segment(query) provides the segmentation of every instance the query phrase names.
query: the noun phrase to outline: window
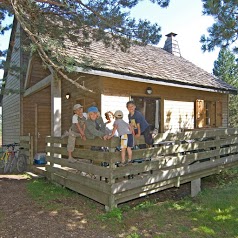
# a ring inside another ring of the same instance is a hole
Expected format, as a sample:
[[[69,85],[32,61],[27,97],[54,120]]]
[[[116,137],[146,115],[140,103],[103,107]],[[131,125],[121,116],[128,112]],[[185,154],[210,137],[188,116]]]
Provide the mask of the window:
[[[138,97],[132,96],[131,99],[135,102],[136,106],[136,110],[140,111],[145,117],[147,121],[150,125],[152,130],[156,128],[160,132],[161,127],[160,122],[161,124],[161,119],[160,99],[158,98],[139,97]]]
[[[196,128],[209,127],[218,127],[222,126],[222,102],[218,101],[207,101],[199,99],[194,103],[196,104],[195,108],[196,116],[195,126]]]

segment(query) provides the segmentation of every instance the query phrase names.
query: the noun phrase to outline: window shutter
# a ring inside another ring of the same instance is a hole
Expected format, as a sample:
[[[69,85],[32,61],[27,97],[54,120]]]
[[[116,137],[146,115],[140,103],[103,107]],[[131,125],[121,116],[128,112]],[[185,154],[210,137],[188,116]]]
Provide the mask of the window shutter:
[[[222,102],[220,101],[216,101],[216,127],[221,127],[222,125]]]
[[[205,105],[204,100],[197,99],[196,102],[196,127],[199,128],[204,127],[205,125],[206,112],[205,111]]]
[[[211,104],[210,115],[210,125],[211,127],[215,127],[216,125],[216,102],[212,102]]]

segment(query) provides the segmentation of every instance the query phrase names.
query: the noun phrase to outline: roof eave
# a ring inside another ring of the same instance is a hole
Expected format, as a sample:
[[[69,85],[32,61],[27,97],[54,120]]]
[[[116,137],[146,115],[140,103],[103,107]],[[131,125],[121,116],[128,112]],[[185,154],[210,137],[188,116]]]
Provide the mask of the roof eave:
[[[176,81],[170,81],[163,79],[138,76],[129,75],[116,73],[115,72],[111,72],[107,70],[89,69],[90,68],[85,69],[81,67],[76,67],[75,71],[77,72],[102,76],[120,79],[145,83],[158,84],[156,85],[170,86],[182,88],[186,88],[196,90],[201,90],[206,91],[224,93],[237,95],[237,90],[233,89],[235,90],[224,88],[220,88],[194,85]]]

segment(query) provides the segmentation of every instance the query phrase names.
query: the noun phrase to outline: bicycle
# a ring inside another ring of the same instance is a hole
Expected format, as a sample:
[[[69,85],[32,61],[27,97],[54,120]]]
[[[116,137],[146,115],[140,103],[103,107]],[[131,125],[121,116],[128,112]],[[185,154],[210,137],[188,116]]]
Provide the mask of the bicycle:
[[[16,143],[12,143],[14,144],[7,144],[2,146],[7,148],[6,149],[1,158],[0,159],[0,168],[3,168],[4,169],[4,173],[7,173],[10,169],[11,168],[13,167],[13,159],[15,156],[14,149],[15,151],[15,146],[19,145]]]
[[[18,153],[17,162],[16,166],[18,171],[19,172],[21,173],[25,171],[27,167],[27,158],[25,154],[20,153],[20,151]],[[20,146],[19,150],[22,150],[25,148],[21,147]]]
[[[3,145],[3,147],[7,147],[6,151],[5,151],[0,159],[0,168],[2,168],[4,169],[4,173],[7,173],[9,170],[10,174],[12,172],[17,168],[18,172],[23,172],[25,169],[26,171],[27,163],[27,159],[25,155],[21,153],[19,153],[20,151],[21,150],[25,148],[21,147],[20,148],[16,150],[16,146],[20,146],[19,145],[18,143],[14,143],[12,144]]]

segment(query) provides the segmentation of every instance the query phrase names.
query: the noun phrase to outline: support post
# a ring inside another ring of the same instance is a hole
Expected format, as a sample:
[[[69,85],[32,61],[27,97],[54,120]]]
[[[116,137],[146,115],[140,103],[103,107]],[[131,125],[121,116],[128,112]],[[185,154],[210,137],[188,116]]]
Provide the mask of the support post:
[[[201,178],[198,178],[198,179],[191,181],[191,197],[195,197],[201,190]]]
[[[56,137],[60,137],[61,135],[61,102],[62,104],[61,95],[61,81],[56,79],[54,76],[51,85],[51,103],[52,107],[51,111],[52,113],[51,118],[51,136]],[[54,147],[61,147],[61,144],[57,144],[59,143],[55,144],[54,143]],[[61,155],[58,154],[56,155],[55,154],[51,156],[56,156],[56,157],[61,158]],[[60,167],[62,166],[58,165],[56,166]]]

